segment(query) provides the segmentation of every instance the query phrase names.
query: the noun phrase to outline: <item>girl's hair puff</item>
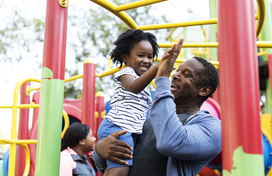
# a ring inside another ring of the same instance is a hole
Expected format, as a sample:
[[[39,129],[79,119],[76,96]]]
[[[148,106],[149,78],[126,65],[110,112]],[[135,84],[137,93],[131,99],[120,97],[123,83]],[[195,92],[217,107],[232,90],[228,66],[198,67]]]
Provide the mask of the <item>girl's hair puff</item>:
[[[124,63],[122,59],[123,54],[125,54],[129,55],[130,54],[130,50],[134,47],[134,45],[144,40],[145,41],[151,42],[150,43],[153,49],[153,58],[155,57],[157,58],[158,56],[159,48],[156,37],[152,34],[148,32],[143,32],[142,30],[128,29],[128,30],[120,35],[114,43],[116,46],[112,51],[110,54],[112,59],[113,63],[120,64],[120,66],[121,68],[123,63]]]

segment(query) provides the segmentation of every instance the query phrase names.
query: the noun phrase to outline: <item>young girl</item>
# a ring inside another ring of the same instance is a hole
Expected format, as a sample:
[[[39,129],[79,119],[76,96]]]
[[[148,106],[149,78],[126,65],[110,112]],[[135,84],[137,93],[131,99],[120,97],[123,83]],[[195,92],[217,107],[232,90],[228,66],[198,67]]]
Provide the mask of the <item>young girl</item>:
[[[127,130],[128,132],[124,135],[120,136],[119,139],[124,141],[133,147],[134,137],[135,134],[141,134],[144,121],[146,120],[146,115],[151,101],[151,97],[147,86],[156,75],[158,69],[161,63],[171,51],[171,49],[166,53],[159,63],[151,68],[152,64],[153,58],[157,56],[159,47],[156,41],[156,38],[153,34],[139,30],[129,29],[120,35],[115,43],[116,47],[111,53],[111,60],[121,66],[125,63],[126,67],[120,71],[116,73],[114,80],[116,86],[113,98],[112,97],[111,104],[112,108],[105,117],[98,130],[98,139],[100,140],[112,133],[119,130]],[[129,159],[129,166],[122,165],[109,161],[107,161],[107,168],[104,173],[104,175],[111,175],[124,176],[128,175],[129,167],[132,166],[132,159]]]
[[[70,125],[64,135],[63,140],[66,143],[61,147],[60,168],[60,172],[59,176],[65,176],[82,175],[95,176],[96,174],[94,170],[87,160],[87,156],[83,153],[89,152],[94,150],[94,147],[96,139],[93,136],[92,132],[88,125],[79,123],[78,124],[77,122]]]

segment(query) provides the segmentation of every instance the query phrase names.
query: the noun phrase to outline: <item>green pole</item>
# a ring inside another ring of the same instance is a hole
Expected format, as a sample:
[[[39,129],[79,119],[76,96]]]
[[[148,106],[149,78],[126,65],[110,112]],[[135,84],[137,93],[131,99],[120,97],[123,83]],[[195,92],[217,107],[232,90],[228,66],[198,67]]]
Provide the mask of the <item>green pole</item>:
[[[271,12],[271,4],[270,0],[265,0],[266,7],[265,5],[266,14],[264,24],[261,33],[263,42],[264,41],[272,41],[272,35],[271,33],[272,29]],[[272,114],[271,95],[271,84],[269,79],[267,79],[267,86],[265,96],[266,94],[266,99],[265,108],[267,114],[268,112],[271,116]],[[267,58],[271,58],[272,54],[272,49],[270,48],[265,48],[262,50],[267,51],[267,55],[263,55],[262,58],[263,61],[268,61],[270,60]],[[269,72],[270,71],[272,71],[272,65],[268,63]]]
[[[216,18],[216,0],[209,0],[209,6],[210,18]],[[210,25],[210,42],[216,42],[216,29],[217,25],[215,23],[214,25]],[[211,59],[212,61],[216,61],[218,60],[217,57],[217,48],[210,48],[211,55]]]
[[[39,111],[36,158],[35,171],[35,176],[59,176],[60,156],[61,138],[62,118],[63,104],[64,84],[65,62],[67,27],[68,12],[67,1],[47,0],[44,40],[43,58],[42,67],[41,87]]]

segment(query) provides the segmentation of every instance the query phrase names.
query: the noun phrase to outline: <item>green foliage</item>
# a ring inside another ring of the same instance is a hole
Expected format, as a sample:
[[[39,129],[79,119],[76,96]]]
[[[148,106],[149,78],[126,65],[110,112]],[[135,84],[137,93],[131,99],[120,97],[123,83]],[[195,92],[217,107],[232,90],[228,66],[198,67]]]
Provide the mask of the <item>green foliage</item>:
[[[112,13],[101,7],[94,8],[88,9],[80,7],[80,9],[71,5],[69,8],[67,40],[66,63],[72,62],[72,64],[66,64],[65,76],[67,78],[75,75],[82,74],[82,63],[85,59],[90,58],[94,59],[97,63],[96,68],[96,72],[99,73],[105,71],[109,57],[109,55],[114,46],[114,42],[120,34],[128,29],[127,25]],[[0,60],[7,62],[21,61],[22,58],[27,59],[31,62],[37,62],[41,63],[44,35],[45,18],[39,19],[40,18],[27,19],[22,11],[15,8],[10,8],[10,13],[0,19],[5,19],[1,22],[0,31]],[[152,11],[152,6],[146,6],[126,11],[138,25],[146,25],[162,23],[166,22],[166,17],[162,16],[156,16],[157,14]],[[68,83],[65,83],[64,96],[66,98],[81,98],[82,83],[82,79]],[[102,91],[106,94],[111,95],[113,92],[113,75],[102,78],[96,78],[96,91]],[[112,2],[118,5],[133,2],[133,0],[113,0]],[[3,0],[0,0],[0,11],[7,8]],[[151,31],[158,36],[166,37],[166,34],[162,32],[158,33],[155,31]]]
[[[81,30],[77,32],[76,35],[77,40],[70,43],[69,44],[73,49],[75,57],[75,63],[81,63],[87,58],[92,58],[96,60],[97,64],[97,68],[96,72],[99,73],[103,72],[105,69],[107,64],[107,60],[102,58],[109,58],[109,55],[114,46],[113,44],[114,42],[120,34],[128,29],[127,25],[117,17],[105,9],[101,7],[97,9],[90,9],[87,11],[81,11],[81,14],[69,15],[70,31],[75,31],[79,26]],[[125,11],[138,25],[147,25],[154,24],[163,23],[167,22],[166,17],[159,17],[151,13],[152,6],[147,6]],[[113,79],[113,75],[102,78],[96,78],[96,92],[101,91],[107,94],[111,95],[113,87],[114,87],[112,79]],[[74,84],[65,85],[67,90],[73,90],[78,93],[82,89],[79,87],[76,88]],[[126,3],[132,2],[132,0],[113,0],[113,4],[114,3],[118,5]],[[77,98],[70,93],[64,97],[73,98]],[[74,75],[77,69],[75,68],[71,75]],[[164,33],[159,35],[164,37],[167,35]]]
[[[31,56],[37,58],[39,54],[37,52],[35,48],[37,47],[38,43],[42,44],[43,40],[44,26],[44,19],[38,19],[28,20],[24,15],[23,11],[16,8],[10,8],[2,1],[0,1],[0,9],[7,10],[8,14],[9,15],[5,14],[5,16],[1,16],[2,22],[1,20],[0,35],[0,61],[11,62],[18,61],[22,60],[23,56],[31,53]]]

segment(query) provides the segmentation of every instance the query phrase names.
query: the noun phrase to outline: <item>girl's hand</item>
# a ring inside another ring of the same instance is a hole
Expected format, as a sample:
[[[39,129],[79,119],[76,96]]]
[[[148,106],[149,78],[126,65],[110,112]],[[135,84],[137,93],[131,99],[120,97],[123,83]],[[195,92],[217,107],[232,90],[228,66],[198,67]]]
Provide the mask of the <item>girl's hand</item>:
[[[169,77],[173,69],[174,64],[181,50],[183,43],[184,39],[180,39],[178,43],[173,45],[171,49],[170,53],[166,52],[171,55],[169,55],[165,57],[163,62],[161,64],[161,68],[160,66],[157,72],[157,77],[161,77],[161,76],[165,77]]]
[[[171,53],[172,55],[173,45],[172,48],[169,49],[164,55],[156,66],[158,68],[159,70],[159,68],[164,60],[165,60],[170,57]]]

